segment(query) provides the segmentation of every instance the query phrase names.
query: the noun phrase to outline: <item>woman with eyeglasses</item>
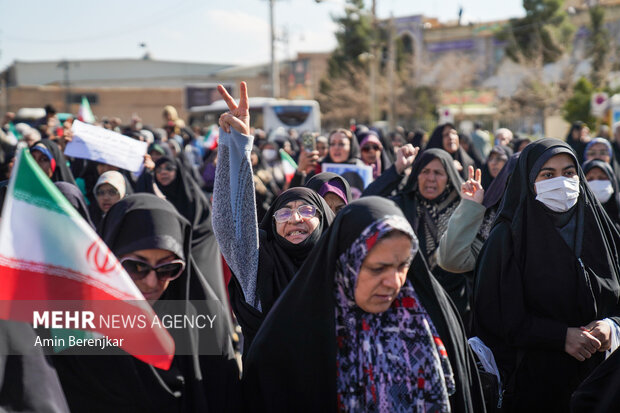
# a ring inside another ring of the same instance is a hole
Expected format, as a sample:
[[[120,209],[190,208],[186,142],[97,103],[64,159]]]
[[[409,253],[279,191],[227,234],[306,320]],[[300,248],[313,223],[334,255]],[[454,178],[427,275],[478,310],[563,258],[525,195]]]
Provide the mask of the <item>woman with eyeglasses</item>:
[[[197,331],[170,331],[175,338],[177,350],[189,339],[195,344],[192,351],[176,353],[169,370],[158,369],[122,352],[112,355],[57,355],[53,360],[71,411],[80,412],[181,412],[236,411],[238,400],[238,373],[226,322],[215,322],[211,339],[216,341],[218,354],[207,356],[198,353],[200,340],[206,340],[205,334],[192,335]],[[207,306],[217,302],[217,297],[192,257],[191,226],[175,209],[171,204],[153,195],[141,193],[127,196],[111,207],[101,224],[100,231],[102,239],[116,256],[135,284],[157,313],[170,314],[170,308],[179,306],[184,314],[208,314],[213,312]],[[219,314],[229,312],[227,304],[218,304]]]
[[[252,177],[251,150],[253,146],[253,138],[250,134],[247,85],[243,81],[240,86],[241,97],[238,105],[221,85],[218,89],[228,106],[230,111],[220,116],[220,134],[218,162],[214,187],[213,228],[224,257],[233,273],[229,286],[231,304],[244,335],[244,355],[264,318],[293,277],[333,218],[333,213],[320,195],[311,189],[300,187],[287,190],[276,198],[259,225],[257,221],[255,202],[255,191]]]
[[[104,216],[113,205],[126,196],[126,186],[124,176],[116,171],[109,171],[102,174],[95,185],[94,190],[98,205]]]
[[[298,168],[290,183],[289,187],[294,187],[303,186],[314,176],[324,170],[323,164],[350,164],[360,166],[366,165],[361,158],[360,147],[357,139],[350,130],[340,128],[331,131],[328,136],[328,150],[326,156],[319,160],[319,151],[307,152],[302,149],[299,158],[299,163]]]
[[[345,163],[359,165],[364,165],[360,158],[360,150],[358,141],[350,131],[344,128],[340,128],[330,132],[328,138],[329,146],[328,153],[322,163]]]
[[[95,187],[99,179],[104,173],[114,171],[122,175],[124,181],[125,195],[129,195],[134,193],[134,187],[135,183],[129,171],[121,169],[113,165],[99,162],[77,159],[71,164],[76,170],[76,175],[77,186],[83,190],[88,203],[89,213],[96,228],[101,221],[105,212],[100,208],[97,196],[95,192]]]

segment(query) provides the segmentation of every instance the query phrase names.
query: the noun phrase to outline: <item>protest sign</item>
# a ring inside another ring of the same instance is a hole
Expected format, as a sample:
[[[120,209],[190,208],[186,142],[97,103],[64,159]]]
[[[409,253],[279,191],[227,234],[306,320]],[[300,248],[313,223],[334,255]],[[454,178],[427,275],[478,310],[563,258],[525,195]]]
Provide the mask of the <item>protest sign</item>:
[[[72,125],[73,139],[67,146],[64,153],[68,156],[87,159],[111,165],[134,172],[141,170],[147,149],[147,143],[139,141],[104,128],[91,125],[75,120]]]
[[[366,188],[373,180],[372,167],[367,165],[362,166],[350,164],[346,164],[324,163],[322,166],[322,172],[332,172],[338,174],[342,176],[348,172],[353,172],[357,174],[362,179],[363,183],[363,187]],[[348,182],[353,186],[355,186],[352,182]]]

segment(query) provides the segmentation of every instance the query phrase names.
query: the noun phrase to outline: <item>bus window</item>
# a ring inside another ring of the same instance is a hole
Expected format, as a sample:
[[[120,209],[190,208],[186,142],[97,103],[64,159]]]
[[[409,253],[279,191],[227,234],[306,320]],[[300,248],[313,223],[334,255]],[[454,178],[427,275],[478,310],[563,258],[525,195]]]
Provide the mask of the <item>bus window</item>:
[[[314,101],[290,101],[279,99],[257,97],[249,99],[251,126],[268,131],[273,130],[279,127],[290,128],[296,128],[299,132],[308,131],[320,131],[320,113],[318,102]],[[227,109],[226,105],[224,101],[217,101],[207,106],[203,106],[190,108],[190,125],[195,123],[201,126],[206,126],[217,123],[221,113],[224,113]]]
[[[294,127],[302,125],[306,121],[312,110],[312,106],[272,106],[273,110],[280,121],[285,125]]]

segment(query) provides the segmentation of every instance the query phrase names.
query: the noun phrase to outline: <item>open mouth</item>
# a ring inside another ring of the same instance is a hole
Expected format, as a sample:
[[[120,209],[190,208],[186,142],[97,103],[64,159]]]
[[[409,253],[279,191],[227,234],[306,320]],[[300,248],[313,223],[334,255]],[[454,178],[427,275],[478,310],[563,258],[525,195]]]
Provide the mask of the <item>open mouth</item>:
[[[302,242],[308,237],[309,233],[308,231],[304,229],[297,228],[286,232],[285,237],[286,240],[294,244],[298,244],[298,243]]]
[[[294,230],[289,232],[285,235],[288,237],[291,237],[303,235],[307,235],[307,231],[303,230]]]

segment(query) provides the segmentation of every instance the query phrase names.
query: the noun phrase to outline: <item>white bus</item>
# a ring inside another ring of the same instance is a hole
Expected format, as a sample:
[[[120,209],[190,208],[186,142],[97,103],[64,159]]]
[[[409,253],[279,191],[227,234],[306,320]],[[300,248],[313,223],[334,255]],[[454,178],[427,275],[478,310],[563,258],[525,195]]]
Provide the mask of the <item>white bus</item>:
[[[287,129],[295,129],[300,133],[308,131],[317,132],[321,131],[319,103],[314,100],[289,100],[260,97],[249,97],[251,126],[262,129],[268,133],[280,127]],[[206,106],[198,106],[190,108],[189,125],[197,124],[201,126],[207,126],[213,124],[217,124],[220,114],[228,110],[226,103],[222,100],[218,100]]]

